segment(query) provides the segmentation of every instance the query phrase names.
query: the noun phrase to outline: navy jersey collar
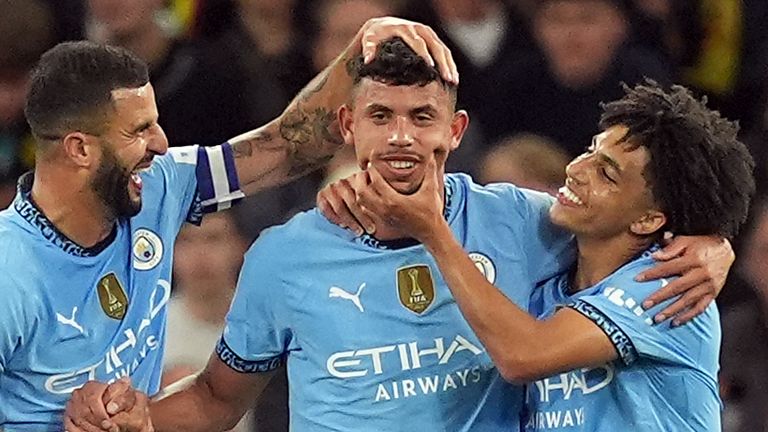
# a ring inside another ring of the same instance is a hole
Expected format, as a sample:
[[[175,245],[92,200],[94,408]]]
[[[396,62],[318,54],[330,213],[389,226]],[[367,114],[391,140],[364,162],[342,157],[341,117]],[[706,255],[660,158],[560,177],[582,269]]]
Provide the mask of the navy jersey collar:
[[[421,244],[418,240],[411,238],[405,238],[390,240],[379,240],[365,232],[363,235],[357,238],[360,243],[371,248],[386,250],[392,250],[403,249]],[[450,223],[455,212],[456,202],[456,187],[450,177],[446,176],[444,184],[445,203],[443,211],[445,219]]]
[[[27,172],[19,178],[17,186],[17,194],[14,200],[13,205],[14,210],[36,230],[40,232],[41,236],[57,247],[61,249],[68,254],[79,257],[92,257],[97,255],[109,246],[115,240],[117,233],[117,225],[116,223],[109,235],[104,239],[92,247],[84,247],[79,245],[60,232],[56,227],[37,206],[32,199],[31,194],[31,190],[34,177],[33,172]]]

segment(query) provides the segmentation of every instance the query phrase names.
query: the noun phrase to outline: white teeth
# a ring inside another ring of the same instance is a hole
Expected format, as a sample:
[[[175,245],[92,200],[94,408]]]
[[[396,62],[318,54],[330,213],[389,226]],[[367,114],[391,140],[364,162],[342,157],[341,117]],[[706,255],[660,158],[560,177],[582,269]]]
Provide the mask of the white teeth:
[[[399,169],[406,169],[411,168],[416,165],[415,164],[414,162],[410,161],[388,161],[388,163],[392,168]]]
[[[568,188],[564,186],[559,189],[559,192],[563,194],[565,197],[567,199],[575,204],[580,205],[584,205],[583,201]]]

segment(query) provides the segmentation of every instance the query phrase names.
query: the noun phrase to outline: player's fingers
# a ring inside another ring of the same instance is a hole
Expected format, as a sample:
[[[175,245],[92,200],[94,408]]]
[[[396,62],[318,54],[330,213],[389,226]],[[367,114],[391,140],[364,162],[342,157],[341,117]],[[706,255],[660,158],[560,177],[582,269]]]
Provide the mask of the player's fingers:
[[[343,207],[340,211],[350,213],[354,221],[354,226],[370,234],[375,231],[375,224],[366,210],[359,202],[357,193],[355,187],[349,179],[343,179],[338,182],[339,191],[339,195],[342,199]],[[355,232],[359,235],[363,233],[359,231]]]
[[[428,50],[431,54],[444,80],[452,83],[457,84],[459,79],[457,67],[450,51],[439,38],[432,28],[421,24],[416,30],[421,37],[425,41]]]
[[[115,395],[111,398],[106,407],[108,414],[113,415],[119,412],[131,410],[134,406],[136,402],[136,392],[129,389],[131,391],[126,391]]]
[[[355,207],[359,206],[354,197],[354,192],[348,190],[346,185],[337,182],[328,187],[328,194],[325,196],[327,204],[331,209],[337,220],[340,226],[350,229],[357,235],[362,235],[364,228],[362,224],[358,221],[350,207]]]
[[[73,420],[68,416],[64,416],[63,424],[65,432],[90,432],[86,430],[85,430],[74,424]]]
[[[392,193],[396,193],[374,165],[372,165],[366,170],[368,175],[369,181],[369,186],[368,190],[372,190],[381,197],[388,197]]]
[[[318,193],[316,197],[316,204],[322,215],[327,219],[333,223],[340,226],[347,228],[342,223],[341,219],[336,213],[332,206],[327,199],[324,194],[325,189],[321,189]]]
[[[665,308],[654,317],[655,323],[660,323],[673,317],[692,306],[699,300],[703,294],[700,289],[691,289],[687,291],[671,304]]]
[[[104,427],[103,425],[97,424],[90,422],[83,418],[71,418],[71,423],[75,426],[80,430],[84,432],[101,432],[108,431],[111,429],[108,427]],[[110,427],[112,425],[110,422]],[[69,418],[69,416],[66,417]]]
[[[705,312],[705,311],[714,300],[714,297],[710,295],[706,295],[696,302],[694,306],[676,316],[672,323],[673,326],[679,326],[688,323],[689,321]]]
[[[121,411],[127,411],[133,408],[136,400],[135,395],[135,391],[132,389],[130,379],[126,377],[119,380],[109,385],[102,396],[102,402],[105,404],[106,410],[109,415],[113,415]]]
[[[437,163],[435,157],[430,157],[427,161],[425,168],[425,177],[422,186],[426,192],[431,193],[437,193],[438,177]]]
[[[654,266],[640,273],[636,278],[637,281],[647,281],[676,276],[681,275],[687,271],[695,267],[695,265],[692,260],[684,256],[681,256],[668,261],[657,261]]]
[[[650,295],[643,303],[643,308],[648,309],[658,304],[682,294],[691,289],[700,286],[708,281],[707,274],[700,270],[694,270],[686,273],[669,283],[662,282],[662,287],[657,291]]]
[[[662,261],[667,261],[679,256],[683,254],[688,245],[684,238],[680,237],[677,237],[672,239],[670,243],[661,249],[653,253],[652,257],[657,260]]]

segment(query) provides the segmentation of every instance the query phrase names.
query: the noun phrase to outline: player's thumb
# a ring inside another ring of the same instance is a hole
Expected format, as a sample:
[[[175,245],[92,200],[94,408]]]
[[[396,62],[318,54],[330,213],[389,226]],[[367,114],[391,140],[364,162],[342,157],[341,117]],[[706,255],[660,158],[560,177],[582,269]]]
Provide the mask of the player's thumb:
[[[438,175],[437,162],[434,157],[430,157],[427,161],[425,168],[425,175],[422,187],[425,192],[433,192],[437,190],[438,180]]]
[[[130,378],[124,377],[119,380],[109,385],[103,395],[102,400],[109,415],[113,415],[119,412],[131,410],[135,404],[135,393],[131,386]]]

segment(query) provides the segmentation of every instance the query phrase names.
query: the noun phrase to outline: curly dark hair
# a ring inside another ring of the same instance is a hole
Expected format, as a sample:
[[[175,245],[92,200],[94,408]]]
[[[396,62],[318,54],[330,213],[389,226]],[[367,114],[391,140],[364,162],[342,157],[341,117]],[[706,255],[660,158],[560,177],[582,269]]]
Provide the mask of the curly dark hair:
[[[38,140],[56,140],[75,130],[92,133],[97,133],[104,125],[104,115],[112,103],[112,90],[123,88],[138,88],[149,82],[147,67],[145,63],[125,49],[84,41],[60,43],[42,55],[41,59],[32,74],[25,110],[26,117],[33,133]]]
[[[673,85],[668,92],[651,79],[632,88],[624,85],[625,97],[602,105],[603,113],[599,124],[603,130],[616,125],[628,126],[628,132],[622,140],[632,148],[645,147],[651,157],[643,173],[654,198],[667,217],[666,229],[677,235],[706,235],[715,234],[731,238],[736,235],[747,217],[751,198],[755,191],[754,162],[745,145],[737,139],[739,124],[721,117],[719,112],[706,108],[706,97],[699,101],[683,86]]]
[[[431,66],[399,37],[394,37],[378,43],[375,58],[369,63],[365,64],[362,55],[355,57],[348,65],[348,69],[351,73],[355,85],[359,84],[363,78],[367,78],[394,86],[406,86],[415,85],[424,86],[436,81],[448,90],[453,105],[455,106],[457,85],[445,81],[436,67]]]

